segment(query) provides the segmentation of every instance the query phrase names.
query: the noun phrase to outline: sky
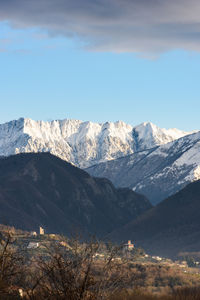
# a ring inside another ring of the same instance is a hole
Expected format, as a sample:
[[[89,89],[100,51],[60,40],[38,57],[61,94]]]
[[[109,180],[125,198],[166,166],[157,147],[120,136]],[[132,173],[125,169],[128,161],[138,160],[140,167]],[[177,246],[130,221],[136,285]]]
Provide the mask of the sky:
[[[79,119],[85,121],[101,122],[121,120],[130,124],[135,125],[148,121],[165,128],[179,128],[185,130],[200,129],[200,28],[199,24],[200,6],[199,0],[92,0],[0,0],[0,123],[23,117],[47,121],[55,119]]]

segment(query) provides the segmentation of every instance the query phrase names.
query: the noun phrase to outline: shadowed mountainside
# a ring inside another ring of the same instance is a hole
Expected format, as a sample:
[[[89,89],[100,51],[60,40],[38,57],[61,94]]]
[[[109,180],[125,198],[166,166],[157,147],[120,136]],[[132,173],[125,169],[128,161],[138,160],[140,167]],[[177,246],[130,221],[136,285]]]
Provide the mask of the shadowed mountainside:
[[[84,237],[91,233],[100,237],[136,218],[139,215],[151,207],[151,205],[145,197],[134,192],[128,189],[116,189],[108,179],[94,178],[84,171],[48,153],[32,154],[20,154],[6,158],[0,159],[0,221],[2,223],[26,230],[37,230],[39,225],[43,226],[48,232],[70,234],[75,231],[79,231]]]
[[[184,189],[160,203],[160,204],[145,213],[136,220],[126,225],[120,229],[110,234],[108,237],[115,241],[121,242],[124,240],[131,239],[135,241],[136,245],[144,248],[148,252],[163,256],[176,256],[181,251],[199,251],[200,247],[200,181],[198,181],[188,185]]]
[[[200,133],[199,132],[185,136],[179,139],[161,146],[134,153],[128,156],[98,164],[86,169],[86,170],[91,176],[108,178],[117,187],[128,187],[139,193],[144,195],[155,205],[176,193],[192,182],[200,179]]]

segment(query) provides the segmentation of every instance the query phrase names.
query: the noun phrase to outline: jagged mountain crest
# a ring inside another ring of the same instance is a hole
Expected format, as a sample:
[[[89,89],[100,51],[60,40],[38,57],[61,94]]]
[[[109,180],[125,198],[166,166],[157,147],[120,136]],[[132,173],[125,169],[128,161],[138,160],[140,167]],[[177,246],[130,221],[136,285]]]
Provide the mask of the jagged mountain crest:
[[[133,128],[133,135],[135,136],[136,142],[137,147],[135,152],[143,150],[148,149],[148,147],[145,148],[140,146],[144,144],[144,143],[147,145],[151,145],[150,149],[156,146],[166,144],[177,139],[186,135],[190,133],[179,130],[175,128],[171,129],[162,129],[150,122],[145,122]]]
[[[174,141],[154,148],[132,154],[128,156],[118,159],[96,165],[89,168],[86,170],[92,175],[98,177],[105,177],[111,180],[117,187],[128,187],[147,196],[151,200],[153,204],[156,204],[164,199],[180,190],[189,183],[200,179],[200,132],[197,132]]]
[[[49,122],[39,121],[23,118],[0,125],[0,156],[6,156],[22,152],[50,152],[59,157],[80,167],[85,168],[96,164],[128,155],[138,151],[152,148],[156,146],[164,144],[186,135],[190,133],[174,129],[162,129],[151,123],[144,123],[134,127],[121,121],[101,123],[85,122],[78,120],[57,120]]]

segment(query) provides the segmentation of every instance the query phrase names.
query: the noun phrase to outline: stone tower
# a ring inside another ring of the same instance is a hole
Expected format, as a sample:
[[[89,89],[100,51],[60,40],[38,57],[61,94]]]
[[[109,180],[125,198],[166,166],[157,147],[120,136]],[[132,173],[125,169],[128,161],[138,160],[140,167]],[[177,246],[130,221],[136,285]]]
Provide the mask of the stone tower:
[[[44,235],[44,229],[41,227],[39,227],[40,235]]]

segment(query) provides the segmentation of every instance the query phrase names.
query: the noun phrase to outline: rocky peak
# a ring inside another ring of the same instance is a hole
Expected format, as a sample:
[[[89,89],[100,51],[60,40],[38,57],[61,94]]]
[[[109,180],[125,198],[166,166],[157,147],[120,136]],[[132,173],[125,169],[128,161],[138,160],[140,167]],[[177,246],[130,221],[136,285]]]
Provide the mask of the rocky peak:
[[[183,132],[176,129],[169,129],[171,130],[162,129],[151,123],[144,123],[134,127],[121,121],[101,123],[85,122],[78,120],[55,120],[50,122],[36,121],[26,118],[23,118],[0,125],[0,156],[6,156],[17,153],[30,152],[50,152],[55,155],[80,167],[85,168],[98,163],[126,156],[135,152],[161,145],[174,140],[189,133]]]

